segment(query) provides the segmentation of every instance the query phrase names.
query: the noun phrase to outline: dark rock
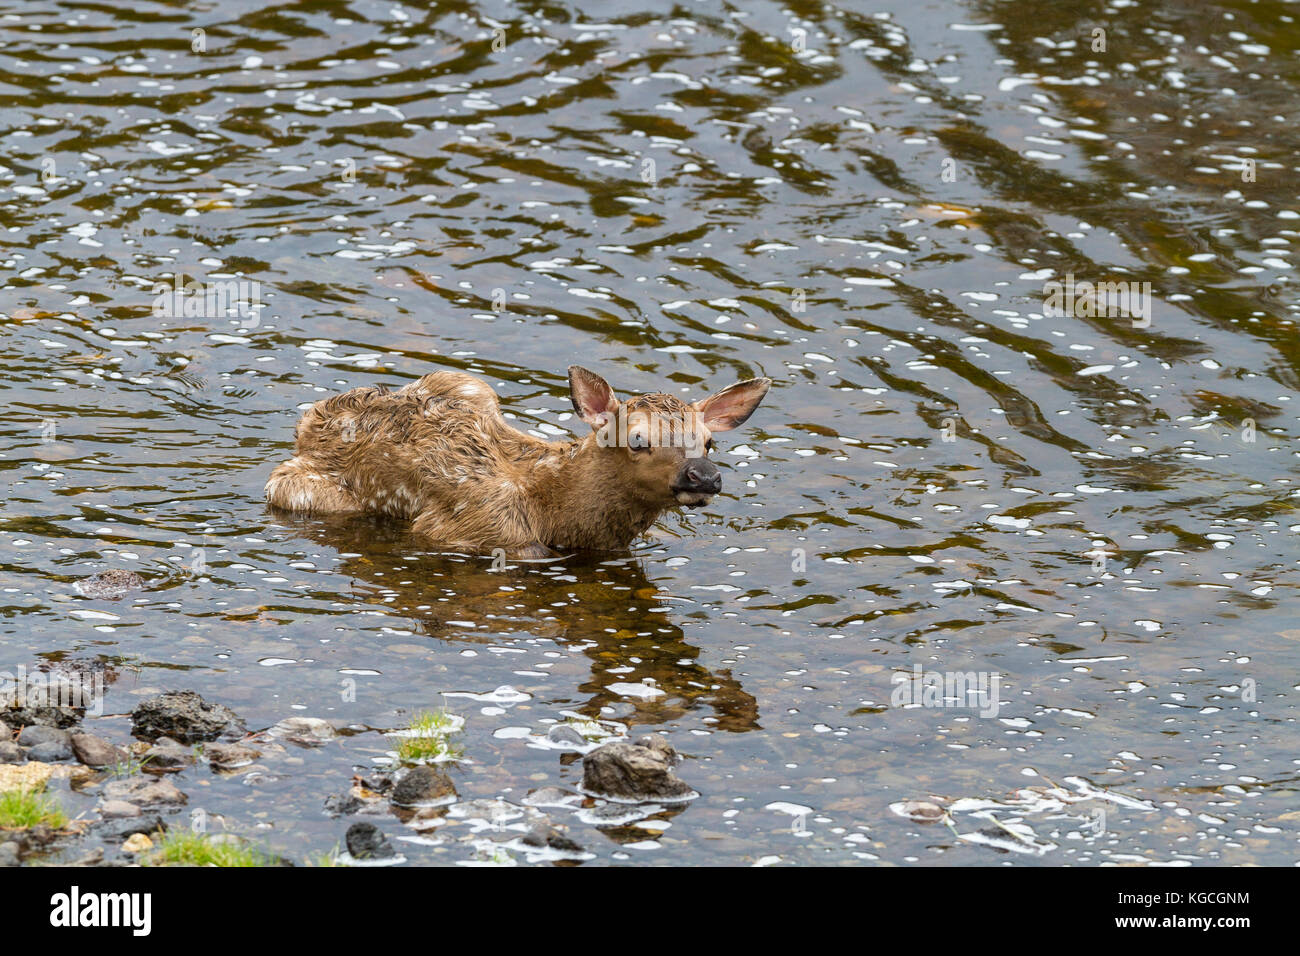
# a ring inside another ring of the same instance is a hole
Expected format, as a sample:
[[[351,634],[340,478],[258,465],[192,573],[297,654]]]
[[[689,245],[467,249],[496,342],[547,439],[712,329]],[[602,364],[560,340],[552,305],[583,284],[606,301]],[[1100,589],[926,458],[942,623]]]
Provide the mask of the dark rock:
[[[141,757],[142,767],[146,772],[159,773],[176,772],[195,762],[196,758],[194,751],[167,737],[161,737]]]
[[[145,740],[167,737],[186,744],[214,739],[226,733],[242,734],[243,722],[233,711],[223,705],[209,703],[191,689],[159,695],[142,702],[132,711],[133,735]]]
[[[0,867],[16,867],[20,865],[19,852],[19,844],[12,841],[0,843]]]
[[[157,806],[173,806],[184,804],[187,799],[169,780],[137,776],[122,780],[111,781],[104,785],[103,795],[106,800],[120,800],[144,807]]]
[[[25,757],[21,749],[17,743],[13,741],[0,741],[0,764],[13,764],[25,762]]]
[[[583,853],[583,848],[560,830],[548,824],[540,824],[530,829],[520,840],[526,845],[540,848],[544,847],[564,852],[575,853]]]
[[[136,834],[152,835],[157,832],[166,830],[166,824],[158,814],[149,814],[133,818],[124,818],[107,820],[94,826],[94,833],[106,842],[119,843]]]
[[[117,600],[136,590],[144,589],[144,580],[135,572],[119,569],[110,569],[90,576],[74,583],[74,589],[83,596],[94,599]]]
[[[18,739],[19,744],[26,747],[33,747],[43,744],[53,742],[61,743],[70,746],[70,735],[67,731],[53,727],[41,725],[31,725],[23,728],[19,734]]]
[[[547,738],[551,743],[573,747],[577,749],[586,749],[588,742],[576,729],[566,724],[557,724],[548,729]]]
[[[128,755],[104,738],[88,733],[79,733],[70,735],[70,742],[74,754],[82,764],[97,769],[114,766],[127,761]]]
[[[21,728],[30,725],[39,725],[64,728],[74,726],[82,718],[88,697],[80,683],[71,685],[60,676],[30,675],[15,689],[0,696],[0,717],[9,728]]]
[[[334,817],[356,813],[365,805],[365,801],[351,793],[331,794],[324,802],[324,808],[327,814]]]
[[[211,743],[204,746],[204,753],[213,769],[222,770],[231,770],[250,765],[261,755],[260,751],[238,744]]]
[[[348,853],[357,860],[389,858],[395,856],[396,852],[383,832],[374,824],[366,822],[352,823],[346,832],[345,841]]]
[[[11,700],[6,704],[0,704],[0,712],[9,726],[41,725],[64,728],[76,726],[83,714],[75,707],[51,704],[29,704],[15,703]]]
[[[661,743],[651,740],[658,735],[650,735],[650,744],[619,742],[606,743],[584,757],[583,789],[591,794],[618,801],[633,802],[661,801],[678,802],[692,798],[696,794],[671,770],[677,754],[660,738]]]
[[[51,763],[69,760],[73,759],[73,752],[70,744],[60,741],[50,741],[29,748],[27,752],[27,760],[45,763]]]
[[[452,801],[458,796],[451,779],[445,774],[427,765],[416,767],[407,773],[396,785],[391,796],[392,803],[400,807],[428,806],[436,803]]]

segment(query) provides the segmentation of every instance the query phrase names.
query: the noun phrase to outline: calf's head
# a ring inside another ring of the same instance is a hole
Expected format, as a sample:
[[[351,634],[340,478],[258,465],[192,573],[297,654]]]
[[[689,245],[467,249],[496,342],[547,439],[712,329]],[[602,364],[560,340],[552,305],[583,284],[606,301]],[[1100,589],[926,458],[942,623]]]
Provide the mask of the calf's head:
[[[668,507],[675,503],[694,508],[706,504],[722,487],[722,474],[707,455],[713,446],[712,434],[738,427],[752,414],[772,384],[766,377],[737,383],[701,401],[690,405],[671,395],[656,393],[636,396],[620,403],[604,378],[578,366],[569,367],[571,398],[576,413],[594,430],[599,448],[616,463],[618,480],[626,484],[623,490],[642,500]]]

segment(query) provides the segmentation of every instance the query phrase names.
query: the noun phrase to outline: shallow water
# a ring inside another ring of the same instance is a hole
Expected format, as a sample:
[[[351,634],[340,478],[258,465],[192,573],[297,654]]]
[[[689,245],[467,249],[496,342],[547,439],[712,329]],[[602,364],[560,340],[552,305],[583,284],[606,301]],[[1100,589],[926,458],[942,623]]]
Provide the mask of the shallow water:
[[[1292,261],[1297,234],[1296,13],[1292,4],[1221,2],[1180,10],[1031,3],[746,4],[742,14],[705,4],[333,2],[109,5],[26,0],[0,6],[0,209],[3,219],[0,358],[9,410],[0,437],[7,504],[0,519],[1,670],[94,658],[114,668],[104,707],[120,716],[145,695],[190,686],[263,728],[291,715],[322,717],[352,728],[323,747],[287,747],[228,777],[198,767],[179,775],[191,807],[299,862],[337,846],[350,819],[326,816],[322,802],[374,767],[413,712],[442,706],[467,718],[452,776],[462,799],[520,802],[531,788],[578,785],[582,761],[529,740],[571,712],[667,734],[699,799],[611,829],[548,810],[600,864],[894,863],[901,864],[1296,863],[1300,622],[1284,596],[1296,589],[1296,408],[1300,371]],[[505,570],[425,553],[396,526],[287,519],[264,509],[260,491],[305,404],[349,386],[404,383],[437,368],[470,370],[492,382],[520,426],[550,437],[572,429],[563,369],[579,360],[626,393],[663,389],[694,398],[750,374],[776,380],[766,403],[742,430],[718,438],[726,492],[701,513],[669,514],[630,557]],[[1150,320],[1045,313],[1044,283],[1065,278],[1151,282]],[[176,275],[255,282],[261,307],[248,315],[156,317],[154,287]],[[918,668],[996,676],[998,707],[902,706],[890,677]],[[409,863],[531,861],[523,851],[485,852],[455,820],[430,842],[400,844]],[[77,597],[71,582],[108,567],[139,571],[151,588],[116,603]],[[937,798],[950,822],[915,823],[890,805]],[[90,726],[123,741],[128,721],[105,716]],[[415,832],[384,815],[372,818],[394,839]]]

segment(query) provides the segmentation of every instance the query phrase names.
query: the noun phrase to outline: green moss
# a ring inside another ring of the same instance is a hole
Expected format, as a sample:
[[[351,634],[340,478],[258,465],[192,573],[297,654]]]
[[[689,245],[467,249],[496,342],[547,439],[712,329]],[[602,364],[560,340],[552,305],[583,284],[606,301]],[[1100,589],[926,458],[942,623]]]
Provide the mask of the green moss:
[[[70,821],[55,799],[46,794],[42,786],[38,788],[9,790],[0,794],[0,829],[25,829],[42,824],[61,831]]]

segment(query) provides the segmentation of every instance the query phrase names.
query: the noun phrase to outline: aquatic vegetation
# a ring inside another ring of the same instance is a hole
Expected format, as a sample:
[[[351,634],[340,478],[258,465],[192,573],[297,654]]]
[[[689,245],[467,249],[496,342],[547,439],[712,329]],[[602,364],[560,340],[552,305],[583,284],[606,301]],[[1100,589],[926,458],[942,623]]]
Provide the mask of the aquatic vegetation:
[[[422,763],[452,761],[460,759],[464,748],[451,742],[449,738],[463,727],[464,719],[440,710],[419,712],[414,716],[407,729],[392,734],[397,746],[396,752],[398,760],[404,763]]]
[[[57,830],[68,826],[69,819],[55,799],[46,793],[43,785],[38,787],[11,790],[0,793],[0,829],[24,829],[43,824]]]
[[[278,865],[278,860],[266,850],[255,845],[235,841],[216,840],[209,836],[191,831],[178,829],[167,831],[161,838],[155,850],[143,857],[140,863],[150,866],[206,866],[229,867],[257,867]]]

